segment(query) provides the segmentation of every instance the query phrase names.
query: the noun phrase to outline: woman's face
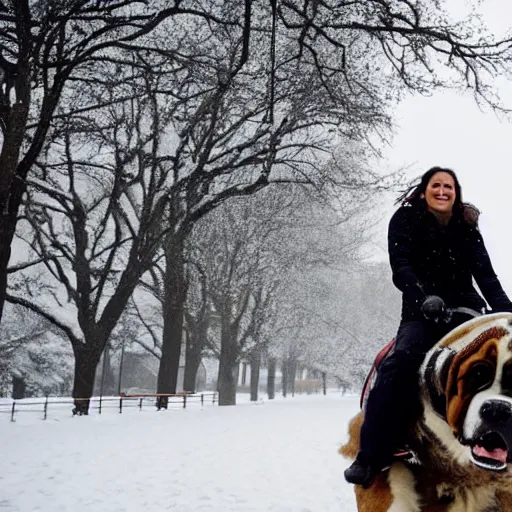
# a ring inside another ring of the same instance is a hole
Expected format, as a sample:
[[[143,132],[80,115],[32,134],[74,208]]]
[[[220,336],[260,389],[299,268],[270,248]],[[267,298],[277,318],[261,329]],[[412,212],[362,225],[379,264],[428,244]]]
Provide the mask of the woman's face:
[[[452,212],[454,203],[456,198],[455,183],[453,177],[449,174],[445,172],[438,172],[432,176],[422,197],[424,197],[426,201],[428,209],[433,213],[448,214]]]

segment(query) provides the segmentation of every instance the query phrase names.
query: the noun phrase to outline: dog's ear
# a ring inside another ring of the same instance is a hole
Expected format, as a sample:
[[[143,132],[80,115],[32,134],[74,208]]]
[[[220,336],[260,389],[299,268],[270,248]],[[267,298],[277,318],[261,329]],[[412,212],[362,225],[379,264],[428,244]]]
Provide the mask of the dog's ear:
[[[423,371],[423,387],[427,397],[435,412],[444,419],[446,419],[446,389],[450,366],[454,358],[455,352],[447,347],[443,347],[435,350],[431,355]]]

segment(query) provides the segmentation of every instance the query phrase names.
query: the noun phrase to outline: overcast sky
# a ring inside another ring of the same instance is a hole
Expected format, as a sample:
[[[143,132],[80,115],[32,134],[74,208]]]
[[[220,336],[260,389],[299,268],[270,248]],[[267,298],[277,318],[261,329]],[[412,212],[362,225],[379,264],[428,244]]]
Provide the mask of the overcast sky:
[[[409,97],[400,104],[396,111],[397,132],[392,145],[385,150],[386,164],[393,168],[403,165],[411,167],[407,174],[412,178],[419,175],[434,165],[449,167],[455,170],[461,182],[464,200],[474,203],[482,212],[480,227],[495,269],[508,295],[512,300],[512,120],[500,119],[492,112],[482,112],[470,94],[465,95],[445,91],[436,93],[429,97]],[[484,0],[486,22],[496,33],[502,33],[512,26],[512,0]],[[512,83],[503,83],[499,89],[512,110]],[[385,237],[387,228],[384,223],[379,233],[383,236],[378,244],[378,250],[385,252]],[[394,209],[390,204],[386,217],[386,224]],[[466,3],[465,0],[447,0],[454,3]]]

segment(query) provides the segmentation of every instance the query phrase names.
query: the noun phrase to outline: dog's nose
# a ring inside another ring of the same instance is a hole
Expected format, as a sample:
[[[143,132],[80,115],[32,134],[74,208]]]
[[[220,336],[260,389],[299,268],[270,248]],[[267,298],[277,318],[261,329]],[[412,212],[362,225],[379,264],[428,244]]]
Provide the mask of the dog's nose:
[[[485,402],[482,406],[480,410],[480,415],[482,419],[487,422],[494,423],[502,423],[506,422],[510,420],[512,416],[512,405],[506,402],[494,400],[495,401],[491,401]]]

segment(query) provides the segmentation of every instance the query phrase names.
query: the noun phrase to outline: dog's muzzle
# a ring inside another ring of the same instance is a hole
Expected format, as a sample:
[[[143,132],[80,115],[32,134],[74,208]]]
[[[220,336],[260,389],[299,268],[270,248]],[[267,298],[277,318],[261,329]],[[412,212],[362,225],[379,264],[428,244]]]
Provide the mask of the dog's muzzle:
[[[469,433],[465,431],[465,435],[462,443],[471,447],[471,459],[474,464],[487,470],[501,471],[507,469],[507,463],[512,462],[512,403],[506,400],[494,399],[488,399],[483,402],[479,408],[478,413],[478,417]]]

